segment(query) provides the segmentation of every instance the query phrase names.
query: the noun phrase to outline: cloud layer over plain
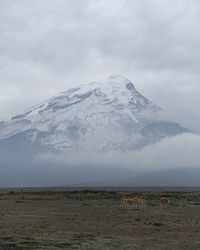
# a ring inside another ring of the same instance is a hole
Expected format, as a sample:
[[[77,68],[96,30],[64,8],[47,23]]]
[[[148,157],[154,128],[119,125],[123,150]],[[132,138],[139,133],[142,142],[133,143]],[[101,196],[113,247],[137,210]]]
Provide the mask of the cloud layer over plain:
[[[200,70],[200,53],[199,49],[200,37],[200,2],[195,0],[146,0],[142,1],[122,0],[99,1],[87,0],[61,0],[56,2],[52,0],[32,0],[28,1],[22,0],[17,1],[1,0],[0,5],[0,83],[1,90],[0,97],[0,120],[5,119],[42,100],[79,83],[102,79],[112,74],[122,74],[136,82],[136,88],[157,104],[165,109],[169,116],[187,127],[196,131],[200,131],[200,114],[197,110],[200,105]]]
[[[36,161],[41,162],[52,162],[55,167],[59,164],[65,163],[64,164],[66,167],[77,166],[85,166],[90,165],[97,166],[112,167],[116,168],[116,170],[121,168],[130,170],[135,171],[158,171],[170,169],[185,168],[200,168],[200,156],[199,152],[200,144],[200,136],[193,134],[187,133],[170,138],[163,139],[162,141],[150,145],[141,150],[133,151],[135,152],[130,151],[122,152],[114,151],[103,154],[90,151],[83,151],[70,154],[51,155],[50,153],[38,155]]]
[[[142,150],[133,152],[109,152],[105,154],[98,154],[94,152],[88,151],[72,154],[63,154],[57,155],[48,153],[38,155],[33,159],[12,159],[11,154],[9,159],[0,160],[0,187],[13,186],[64,186],[72,184],[87,183],[92,182],[95,186],[103,182],[109,185],[133,185],[152,185],[195,186],[200,186],[199,176],[200,172],[200,157],[199,153],[200,143],[200,137],[193,134],[184,134],[175,137],[165,139],[160,142],[148,146]]]

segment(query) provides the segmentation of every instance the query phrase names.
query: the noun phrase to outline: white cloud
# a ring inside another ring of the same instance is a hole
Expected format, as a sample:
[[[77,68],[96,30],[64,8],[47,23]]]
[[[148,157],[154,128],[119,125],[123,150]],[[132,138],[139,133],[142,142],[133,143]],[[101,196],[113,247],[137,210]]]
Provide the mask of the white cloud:
[[[115,169],[120,169],[131,170],[136,172],[141,171],[159,171],[173,169],[200,168],[200,156],[199,152],[200,144],[200,136],[194,134],[186,133],[175,137],[163,139],[163,140],[157,143],[149,145],[142,150],[131,152],[121,152],[115,151],[104,154],[98,154],[94,152],[88,151],[84,151],[69,154],[57,155],[53,155],[49,153],[43,154],[37,156],[37,161],[42,162],[47,162],[56,163],[52,165],[56,168],[58,164],[64,163],[65,167],[81,166],[83,167],[87,166],[112,167]]]

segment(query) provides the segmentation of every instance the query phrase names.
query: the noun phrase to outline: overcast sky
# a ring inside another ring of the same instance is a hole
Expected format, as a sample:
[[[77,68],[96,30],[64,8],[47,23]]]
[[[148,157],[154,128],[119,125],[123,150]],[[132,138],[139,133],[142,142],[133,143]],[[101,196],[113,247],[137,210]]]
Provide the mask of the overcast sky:
[[[166,110],[172,118],[189,128],[200,132],[200,41],[200,0],[78,0],[0,0],[0,120],[7,119],[11,116],[22,111],[26,108],[74,85],[91,81],[103,79],[113,74],[122,74],[134,82],[136,87],[141,93]]]

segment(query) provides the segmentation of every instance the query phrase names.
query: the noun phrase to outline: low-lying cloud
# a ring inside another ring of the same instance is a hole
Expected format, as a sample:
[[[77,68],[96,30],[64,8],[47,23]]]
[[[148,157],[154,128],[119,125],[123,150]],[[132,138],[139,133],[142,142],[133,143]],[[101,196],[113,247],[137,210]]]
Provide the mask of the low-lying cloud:
[[[87,185],[102,185],[102,181],[106,185],[126,185],[128,182],[131,186],[136,185],[179,185],[200,186],[199,176],[200,172],[200,156],[199,152],[200,144],[200,136],[188,133],[171,138],[164,139],[157,143],[147,146],[143,150],[122,152],[114,151],[104,154],[100,154],[90,151],[86,151],[73,153],[53,154],[51,153],[39,154],[33,158],[23,157],[12,159],[12,154],[6,159],[1,159],[0,166],[0,187],[13,186],[63,186],[80,184]]]
[[[90,151],[85,151],[73,153],[55,155],[50,153],[38,155],[36,161],[43,162],[51,162],[55,168],[59,164],[64,163],[65,167],[81,166],[83,167],[89,165],[101,167],[113,167],[117,170],[122,168],[134,171],[158,171],[177,168],[200,168],[200,156],[199,152],[200,144],[200,136],[194,134],[187,133],[170,138],[163,139],[162,141],[150,145],[141,150],[133,151],[128,151],[124,152],[114,151],[103,154],[101,153],[98,154],[94,152]]]

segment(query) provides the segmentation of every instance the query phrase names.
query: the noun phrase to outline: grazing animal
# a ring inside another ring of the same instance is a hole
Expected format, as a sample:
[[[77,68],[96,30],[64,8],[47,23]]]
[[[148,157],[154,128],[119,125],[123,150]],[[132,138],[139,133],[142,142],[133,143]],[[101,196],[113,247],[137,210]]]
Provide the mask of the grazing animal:
[[[146,207],[147,203],[147,200],[143,198],[140,198],[140,206],[142,207]]]
[[[124,208],[128,209],[128,205],[129,205],[133,204],[131,203],[131,199],[129,198],[122,198],[122,203],[124,207]]]
[[[140,206],[140,198],[137,197],[134,197],[130,198],[130,199],[133,205]]]
[[[171,202],[169,198],[165,197],[160,197],[160,207],[167,206],[171,205]]]
[[[133,197],[129,198],[122,198],[122,203],[125,209],[126,208],[127,210],[128,206],[132,205],[137,206],[139,206],[137,207],[141,206],[141,198],[136,197]]]
[[[122,201],[123,207],[127,209],[128,207],[128,198],[122,198]]]

